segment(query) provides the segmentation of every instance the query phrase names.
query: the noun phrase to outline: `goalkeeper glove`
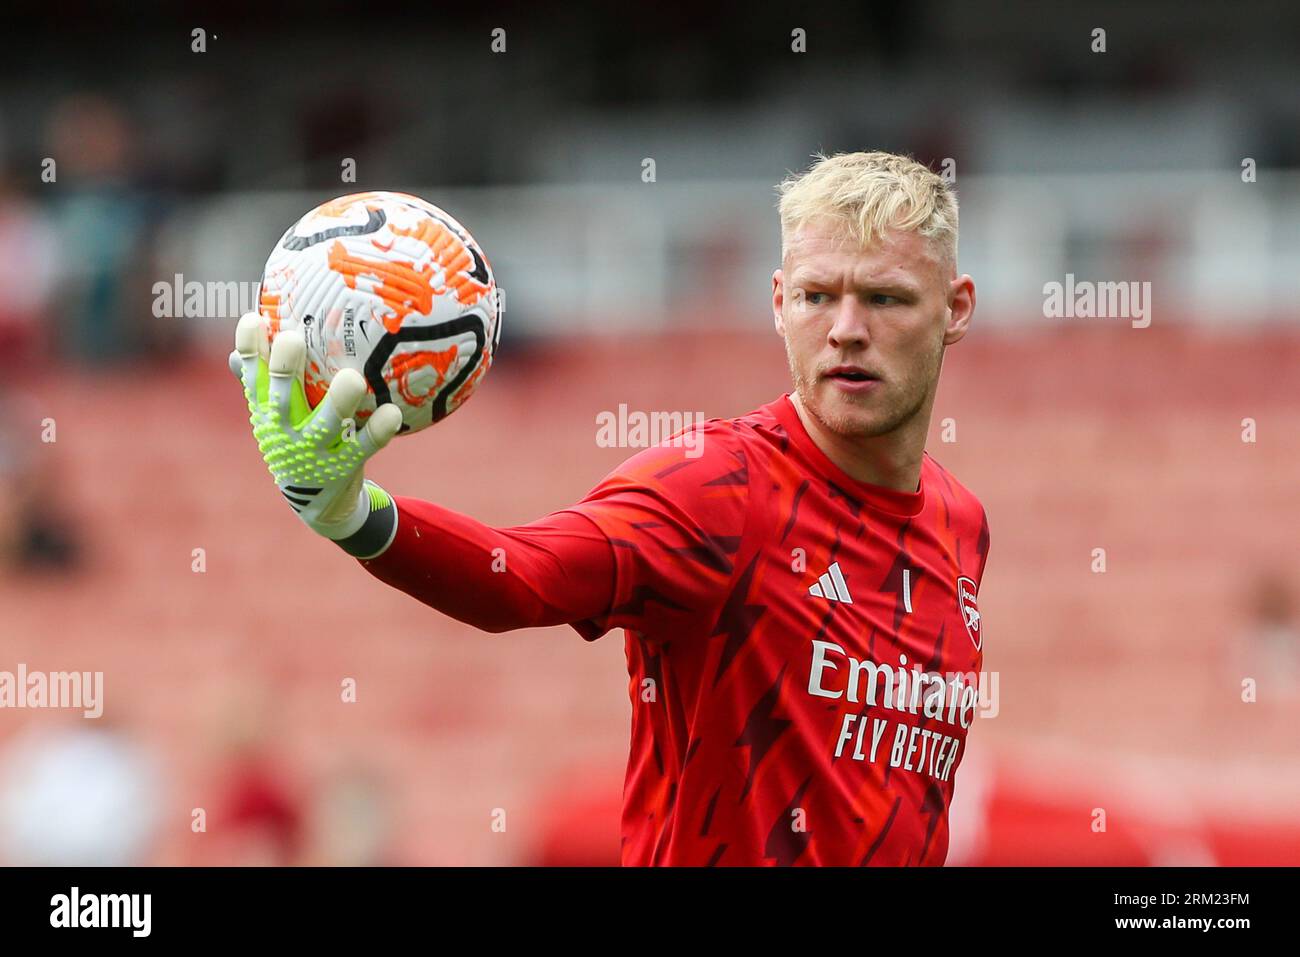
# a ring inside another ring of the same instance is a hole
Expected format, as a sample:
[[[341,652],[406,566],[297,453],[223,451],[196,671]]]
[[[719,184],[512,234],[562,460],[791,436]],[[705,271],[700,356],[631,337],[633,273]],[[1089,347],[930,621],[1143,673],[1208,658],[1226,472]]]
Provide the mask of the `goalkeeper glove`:
[[[254,435],[261,453],[284,498],[310,528],[337,543],[356,558],[372,558],[387,549],[397,528],[396,511],[389,496],[376,483],[364,481],[364,463],[392,439],[402,424],[400,409],[390,403],[379,406],[362,429],[356,429],[353,417],[368,388],[360,373],[351,369],[339,370],[315,411],[308,406],[303,384],[306,349],[300,330],[280,331],[268,351],[262,322],[256,312],[242,316],[236,329],[235,350],[229,357],[231,369],[243,384]]]

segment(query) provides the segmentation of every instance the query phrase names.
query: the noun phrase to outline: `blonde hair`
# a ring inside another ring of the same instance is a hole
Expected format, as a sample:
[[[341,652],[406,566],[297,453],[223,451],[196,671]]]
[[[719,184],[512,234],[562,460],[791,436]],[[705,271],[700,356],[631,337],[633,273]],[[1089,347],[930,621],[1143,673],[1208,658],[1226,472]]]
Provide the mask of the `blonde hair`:
[[[914,231],[930,240],[941,261],[947,259],[955,268],[958,231],[958,205],[955,190],[939,176],[910,157],[880,151],[844,153],[829,156],[815,153],[816,163],[804,173],[789,176],[777,186],[782,236],[782,258],[786,256],[788,239],[798,228],[819,217],[840,221],[848,237],[864,247],[890,229]]]

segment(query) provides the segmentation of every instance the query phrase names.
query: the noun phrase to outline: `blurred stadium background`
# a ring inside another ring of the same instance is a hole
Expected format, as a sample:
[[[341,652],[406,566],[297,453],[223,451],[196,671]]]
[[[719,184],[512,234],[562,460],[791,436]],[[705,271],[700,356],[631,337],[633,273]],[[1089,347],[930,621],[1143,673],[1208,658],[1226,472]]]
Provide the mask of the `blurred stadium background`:
[[[988,627],[984,666],[999,673],[998,716],[977,721],[958,778],[950,864],[1300,864],[1300,307],[1300,8],[1265,3],[1103,4],[1046,18],[1033,3],[933,2],[745,8],[542,11],[524,3],[356,20],[346,5],[226,5],[206,16],[147,4],[127,15],[96,7],[53,28],[38,4],[7,11],[0,86],[0,670],[103,671],[105,714],[96,722],[62,711],[0,710],[0,862],[15,863],[614,864],[629,715],[621,632],[588,646],[568,628],[482,635],[389,590],[304,530],[274,492],[249,435],[240,391],[224,369],[238,304],[200,316],[155,316],[156,282],[256,283],[273,241],[304,211],[330,196],[372,188],[413,191],[453,211],[490,254],[508,301],[500,359],[480,394],[455,417],[384,452],[371,473],[393,492],[432,499],[496,525],[520,524],[577,499],[632,450],[596,446],[596,413],[619,408],[741,415],[789,387],[767,300],[780,248],[772,185],[818,150],[894,149],[954,170],[962,205],[961,268],[977,280],[975,331],[948,354],[930,451],[985,501],[994,539],[980,603]],[[1066,278],[1152,282],[1152,321],[1044,318],[1043,285]],[[807,30],[807,54],[790,52],[793,28]],[[357,681],[356,703],[339,700],[344,678]],[[505,28],[506,52],[490,52],[495,27]],[[940,441],[942,419],[955,420],[956,442]],[[1106,29],[1106,53],[1091,52],[1096,27]]]

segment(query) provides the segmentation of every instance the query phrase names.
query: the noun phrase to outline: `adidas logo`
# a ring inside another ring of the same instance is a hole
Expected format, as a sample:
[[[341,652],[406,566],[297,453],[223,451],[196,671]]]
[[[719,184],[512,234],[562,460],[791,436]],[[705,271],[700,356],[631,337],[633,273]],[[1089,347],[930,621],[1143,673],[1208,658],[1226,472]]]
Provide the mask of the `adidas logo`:
[[[838,562],[834,562],[829,567],[826,573],[822,574],[818,581],[809,588],[809,595],[848,604],[852,604],[852,599]]]
[[[301,513],[303,509],[311,503],[311,496],[315,496],[321,491],[321,487],[305,487],[289,485],[279,489],[294,511]]]

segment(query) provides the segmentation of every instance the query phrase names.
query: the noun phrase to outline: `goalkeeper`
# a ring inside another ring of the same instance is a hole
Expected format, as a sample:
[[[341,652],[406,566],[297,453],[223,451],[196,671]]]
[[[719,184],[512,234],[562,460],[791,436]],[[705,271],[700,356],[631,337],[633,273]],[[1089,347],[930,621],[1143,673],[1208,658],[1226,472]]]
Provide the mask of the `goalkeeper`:
[[[364,477],[364,464],[396,434],[402,419],[395,406],[380,406],[359,431],[352,421],[367,388],[358,372],[340,371],[315,411],[308,408],[302,384],[305,349],[300,333],[282,331],[269,348],[256,314],[240,320],[230,364],[245,386],[255,437],[284,498],[308,526],[358,559],[369,573],[445,614],[490,632],[568,623],[587,640],[624,628],[633,718],[622,827],[624,864],[747,865],[942,865],[948,848],[948,810],[975,709],[974,689],[962,680],[982,668],[983,622],[976,602],[989,548],[989,527],[980,501],[924,451],[943,358],[969,327],[975,304],[974,282],[956,271],[957,200],[949,186],[919,163],[884,152],[827,157],[781,186],[782,264],[772,275],[772,315],[787,352],[794,389],[746,415],[697,425],[693,441],[663,444],[634,454],[577,503],[526,525],[496,529],[429,502],[393,496]]]

